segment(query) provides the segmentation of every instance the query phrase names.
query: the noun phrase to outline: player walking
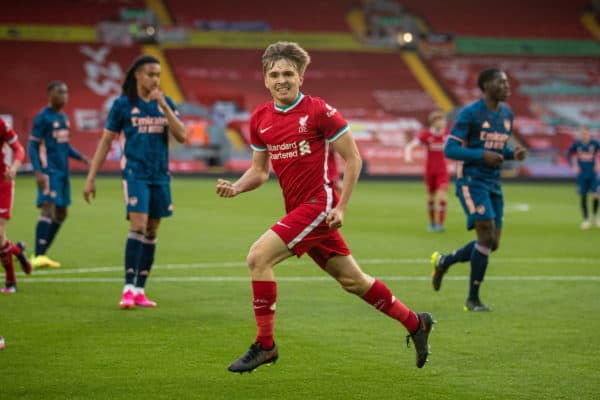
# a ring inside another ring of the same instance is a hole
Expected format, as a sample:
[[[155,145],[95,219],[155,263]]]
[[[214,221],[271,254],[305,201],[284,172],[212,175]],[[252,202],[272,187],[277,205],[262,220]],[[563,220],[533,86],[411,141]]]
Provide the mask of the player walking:
[[[446,212],[447,200],[447,195],[449,180],[445,156],[444,155],[444,146],[448,133],[446,129],[447,122],[445,114],[441,111],[436,110],[430,113],[428,120],[429,128],[421,133],[406,146],[405,151],[405,159],[407,163],[412,163],[412,153],[414,148],[420,145],[426,146],[427,151],[426,166],[424,178],[428,196],[429,232],[443,232]]]
[[[89,160],[69,144],[70,125],[67,115],[62,111],[68,100],[68,87],[63,81],[51,81],[48,86],[49,104],[36,116],[29,143],[29,153],[38,188],[37,207],[42,210],[36,226],[35,237],[36,237],[35,256],[31,261],[34,268],[51,267],[60,267],[60,263],[49,258],[46,254],[67,216],[67,209],[71,202],[71,195],[68,158],[73,158],[89,165]]]
[[[110,110],[103,135],[94,155],[87,178],[83,195],[88,204],[96,192],[95,178],[111,147],[114,137],[122,132],[125,136],[123,181],[127,215],[130,226],[125,248],[125,284],[119,305],[121,309],[132,309],[136,306],[147,307],[155,307],[156,303],[145,296],[145,285],[153,263],[157,240],[157,232],[162,218],[172,216],[172,208],[168,162],[169,133],[181,144],[185,139],[185,127],[177,117],[176,107],[170,98],[162,94],[159,88],[161,68],[159,60],[151,56],[145,55],[137,58],[128,70],[123,86],[122,96],[115,100]]]
[[[580,201],[583,218],[581,225],[581,229],[589,229],[591,225],[588,215],[587,196],[588,192],[592,194],[592,216],[597,227],[600,228],[600,220],[597,215],[599,202],[598,181],[597,158],[600,153],[600,142],[591,139],[591,135],[588,127],[580,127],[580,139],[573,142],[567,151],[566,156],[569,163],[575,171],[577,176],[576,181],[578,194],[580,195]],[[572,162],[575,155],[576,163]]]

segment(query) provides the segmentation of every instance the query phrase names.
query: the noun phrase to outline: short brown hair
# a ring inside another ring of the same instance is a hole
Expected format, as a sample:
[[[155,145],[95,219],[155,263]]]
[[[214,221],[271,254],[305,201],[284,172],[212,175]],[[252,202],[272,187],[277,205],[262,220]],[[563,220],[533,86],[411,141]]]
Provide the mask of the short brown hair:
[[[283,59],[287,60],[294,65],[300,76],[302,76],[311,60],[309,54],[298,43],[283,41],[279,41],[268,46],[262,56],[263,74],[267,73],[268,69],[272,67],[276,61]]]
[[[436,121],[436,120],[445,118],[445,114],[443,111],[439,110],[435,110],[430,113],[428,117],[428,124],[431,125]]]

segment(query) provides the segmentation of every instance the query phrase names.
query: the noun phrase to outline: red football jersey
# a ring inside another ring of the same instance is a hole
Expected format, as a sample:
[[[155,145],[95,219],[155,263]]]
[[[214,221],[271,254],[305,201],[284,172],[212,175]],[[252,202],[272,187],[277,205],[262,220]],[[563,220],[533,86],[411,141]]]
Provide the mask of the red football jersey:
[[[279,107],[272,101],[263,104],[254,111],[250,120],[251,147],[256,151],[268,151],[273,169],[279,180],[284,196],[288,212],[303,202],[310,201],[325,193],[325,185],[330,185],[328,168],[329,144],[350,129],[348,124],[336,109],[330,106],[318,97],[306,96],[300,93],[298,99],[288,107]]]
[[[442,135],[436,135],[429,130],[421,132],[418,136],[418,139],[420,143],[427,147],[427,151],[426,174],[446,174],[447,172],[446,160],[444,154],[444,147],[448,134],[448,130],[444,131]]]
[[[335,182],[341,179],[341,175],[337,164],[336,157],[334,152],[330,147],[330,150],[328,158],[328,174],[330,181]]]
[[[9,155],[8,150],[5,145],[13,145],[18,139],[17,135],[14,130],[10,129],[2,118],[0,118],[0,149],[1,153],[0,162],[0,179],[3,180],[6,172],[7,166],[11,161]],[[12,154],[12,157],[15,157],[15,154]]]

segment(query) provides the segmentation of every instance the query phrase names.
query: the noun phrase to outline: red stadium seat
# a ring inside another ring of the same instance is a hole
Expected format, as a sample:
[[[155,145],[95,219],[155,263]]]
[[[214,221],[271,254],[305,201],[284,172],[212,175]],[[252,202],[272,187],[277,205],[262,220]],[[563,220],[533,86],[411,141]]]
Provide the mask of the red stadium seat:
[[[576,39],[591,39],[590,35],[582,25],[579,18],[582,11],[589,2],[588,0],[578,0],[568,1],[562,0],[550,2],[541,0],[534,1],[506,0],[488,7],[478,0],[454,0],[445,2],[416,0],[400,0],[406,10],[422,17],[435,32],[450,33],[465,36],[545,38]]]

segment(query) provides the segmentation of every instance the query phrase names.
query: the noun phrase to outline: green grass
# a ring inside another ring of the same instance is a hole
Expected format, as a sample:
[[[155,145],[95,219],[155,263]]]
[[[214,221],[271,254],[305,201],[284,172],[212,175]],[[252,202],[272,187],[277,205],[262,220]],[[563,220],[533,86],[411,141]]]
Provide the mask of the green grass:
[[[434,249],[449,251],[473,239],[475,233],[465,231],[463,213],[453,194],[450,198],[446,233],[428,234],[422,183],[360,182],[341,230],[365,271],[384,280],[398,297],[415,310],[430,310],[438,322],[430,339],[433,354],[423,370],[414,368],[414,348],[407,349],[402,327],[342,290],[306,257],[288,260],[276,268],[279,292],[275,336],[281,351],[278,363],[241,376],[227,372],[227,364],[247,349],[255,334],[249,279],[244,260],[250,244],[283,214],[283,202],[276,182],[235,199],[219,199],[214,193],[215,180],[177,179],[173,182],[175,214],[161,225],[155,268],[147,286],[148,296],[159,302],[159,308],[120,311],[117,306],[122,286],[122,259],[127,228],[118,178],[98,179],[98,197],[90,207],[81,199],[82,178],[72,179],[73,201],[67,220],[49,254],[63,263],[62,269],[37,271],[31,276],[18,275],[19,294],[0,296],[0,334],[6,338],[6,349],[0,352],[0,399],[9,399],[472,399],[598,399],[600,373],[597,365],[600,354],[600,264],[600,229],[582,231],[574,184],[505,184],[506,216],[500,250],[492,256],[481,298],[495,309],[490,314],[472,314],[461,311],[467,292],[468,264],[454,266],[438,294],[431,290],[429,256]],[[25,176],[17,181],[14,215],[7,229],[10,239],[32,241],[37,215],[33,178]]]

